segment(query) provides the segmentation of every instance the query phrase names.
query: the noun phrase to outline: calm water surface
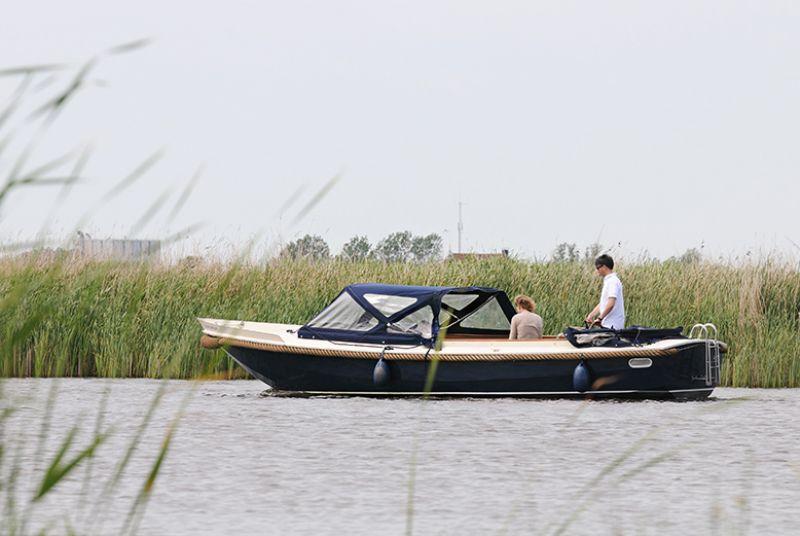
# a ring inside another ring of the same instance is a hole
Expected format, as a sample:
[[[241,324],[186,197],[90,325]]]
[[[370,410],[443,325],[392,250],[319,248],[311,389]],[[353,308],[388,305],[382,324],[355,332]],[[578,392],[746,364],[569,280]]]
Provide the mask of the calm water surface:
[[[257,381],[193,382],[168,382],[166,393],[122,483],[93,529],[95,534],[116,534],[145,480],[169,424],[188,395],[188,404],[138,531],[148,535],[245,534],[404,534],[407,527],[409,495],[413,494],[412,526],[414,534],[478,534],[557,533],[576,534],[797,533],[800,522],[800,390],[719,389],[709,402],[597,402],[509,400],[384,400],[333,398],[294,399],[263,396],[265,386]],[[35,526],[49,524],[60,534],[66,520],[80,528],[90,527],[85,513],[103,507],[103,488],[161,383],[147,380],[31,380],[3,381],[3,399],[19,409],[5,425],[6,440],[17,446],[16,456],[24,475],[32,474],[47,394],[57,389],[50,435],[61,440],[77,422],[84,431],[75,447],[81,447],[93,427],[105,393],[109,394],[102,427],[112,424],[115,433],[94,458],[88,480],[83,467],[35,510]]]

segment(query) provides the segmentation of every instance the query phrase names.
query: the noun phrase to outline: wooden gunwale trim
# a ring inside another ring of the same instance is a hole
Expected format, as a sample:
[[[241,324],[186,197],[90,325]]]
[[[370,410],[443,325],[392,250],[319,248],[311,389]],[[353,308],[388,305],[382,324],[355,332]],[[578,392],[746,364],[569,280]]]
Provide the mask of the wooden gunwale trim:
[[[436,354],[439,361],[452,361],[456,362],[473,361],[521,361],[593,359],[603,359],[623,357],[660,357],[673,355],[678,352],[678,348],[662,349],[651,349],[639,347],[617,349],[600,353],[565,352],[549,353],[503,354],[475,353],[452,354],[440,353]],[[281,353],[298,354],[320,357],[336,357],[375,360],[380,356],[378,352],[359,351],[340,349],[306,348],[257,342],[246,341],[230,338],[221,338],[205,336],[209,339],[213,339],[217,346],[233,346]],[[391,351],[384,354],[384,358],[388,360],[407,361],[420,361],[431,360],[433,356],[420,353],[399,352]],[[204,343],[205,348],[211,347]]]

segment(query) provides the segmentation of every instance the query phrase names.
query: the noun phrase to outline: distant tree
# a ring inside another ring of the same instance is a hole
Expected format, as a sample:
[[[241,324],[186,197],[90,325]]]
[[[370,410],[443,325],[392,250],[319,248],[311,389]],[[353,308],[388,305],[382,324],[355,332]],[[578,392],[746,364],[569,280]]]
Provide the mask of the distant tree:
[[[376,258],[385,262],[407,262],[410,258],[413,241],[413,235],[408,231],[391,233],[379,242],[374,249],[373,253]]]
[[[350,239],[343,247],[341,254],[342,258],[349,261],[359,261],[367,259],[370,255],[371,251],[371,246],[366,236],[355,236]]]
[[[429,262],[441,259],[443,245],[443,241],[440,235],[433,233],[425,236],[417,236],[413,237],[410,252],[413,259],[418,262]]]
[[[577,262],[580,258],[576,244],[563,242],[557,245],[554,249],[551,255],[551,260],[556,263],[569,262]]]
[[[667,262],[678,262],[684,264],[696,264],[702,261],[702,255],[700,251],[696,248],[688,248],[684,253],[677,257],[670,257]]]
[[[583,260],[588,263],[593,263],[596,258],[603,252],[603,246],[596,242],[591,244],[584,249]]]
[[[308,235],[308,234],[286,245],[281,252],[281,257],[293,259],[299,259],[303,258],[313,260],[320,260],[327,259],[330,255],[329,247],[322,237],[315,235]]]

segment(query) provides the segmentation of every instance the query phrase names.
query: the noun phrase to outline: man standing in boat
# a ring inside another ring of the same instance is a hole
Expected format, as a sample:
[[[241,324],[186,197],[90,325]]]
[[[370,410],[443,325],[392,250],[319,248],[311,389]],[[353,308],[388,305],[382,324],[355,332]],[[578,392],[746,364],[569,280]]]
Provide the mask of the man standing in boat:
[[[603,284],[600,301],[585,319],[590,326],[599,323],[602,327],[619,330],[625,328],[625,316],[623,292],[623,285],[614,270],[614,260],[608,255],[602,254],[595,261],[595,267],[598,275],[603,278]]]

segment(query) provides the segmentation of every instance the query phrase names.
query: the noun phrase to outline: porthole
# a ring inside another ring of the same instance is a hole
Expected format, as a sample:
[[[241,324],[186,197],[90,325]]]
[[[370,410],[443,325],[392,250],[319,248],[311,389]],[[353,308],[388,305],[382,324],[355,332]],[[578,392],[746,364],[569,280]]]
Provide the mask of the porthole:
[[[628,363],[631,368],[649,368],[652,364],[652,360],[649,358],[631,358]]]

